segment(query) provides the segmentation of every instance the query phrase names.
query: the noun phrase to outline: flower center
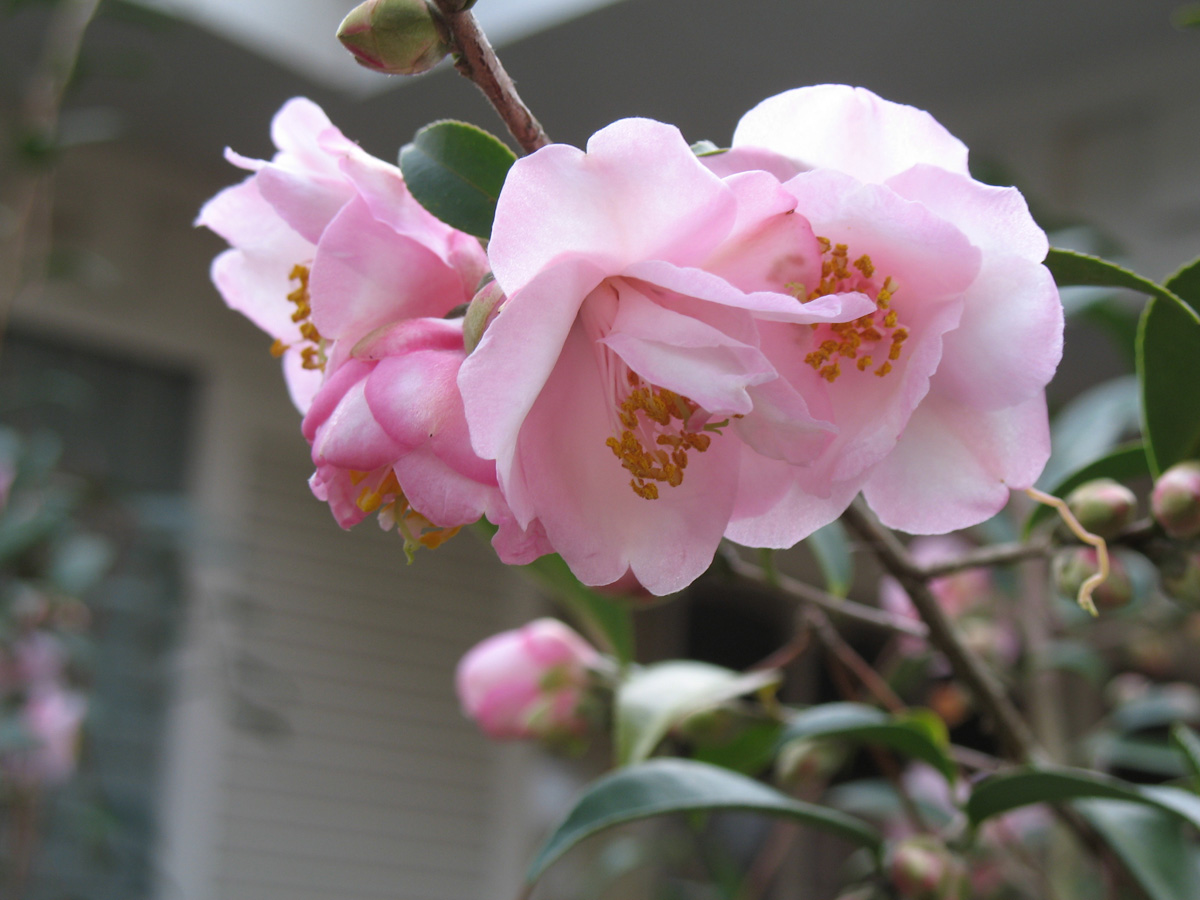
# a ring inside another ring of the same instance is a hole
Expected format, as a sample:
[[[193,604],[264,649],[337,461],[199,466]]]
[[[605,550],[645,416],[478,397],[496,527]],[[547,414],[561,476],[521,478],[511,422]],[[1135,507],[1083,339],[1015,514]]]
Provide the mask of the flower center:
[[[860,292],[875,300],[877,310],[850,322],[812,325],[815,348],[805,356],[805,362],[832,384],[842,373],[841,364],[843,360],[854,362],[854,367],[862,373],[871,368],[876,376],[883,377],[892,371],[894,362],[900,358],[903,343],[909,338],[908,329],[899,326],[898,312],[891,308],[891,301],[898,287],[889,275],[880,282],[875,276],[875,268],[869,256],[865,254],[850,262],[847,244],[833,244],[828,238],[818,237],[822,250],[822,276],[819,285],[811,291],[801,284],[789,283],[786,288],[804,303],[832,293]],[[883,360],[875,367],[876,359]]]
[[[296,309],[291,316],[292,321],[298,324],[303,339],[308,345],[301,348],[302,368],[323,371],[325,366],[324,340],[311,320],[311,300],[308,287],[310,270],[308,266],[296,263],[289,276],[289,280],[298,282],[298,286],[286,298],[295,305]],[[292,345],[286,344],[277,338],[271,346],[271,354],[277,358],[283,355]]]
[[[351,482],[356,486],[363,486],[355,503],[366,514],[378,512],[380,525],[386,530],[396,527],[404,539],[404,550],[410,563],[415,551],[421,547],[435,549],[458,533],[461,526],[445,528],[436,526],[412,507],[401,489],[393,469],[386,467],[373,472],[349,471]]]
[[[648,384],[631,370],[626,373],[627,393],[615,411],[622,427],[619,437],[610,436],[605,443],[631,474],[630,486],[638,496],[651,500],[659,498],[659,482],[675,487],[682,483],[690,449],[703,453],[710,447],[711,435],[703,431],[718,431],[722,424],[703,426],[700,431],[687,430],[687,423],[699,409],[698,405],[688,398],[666,389]]]

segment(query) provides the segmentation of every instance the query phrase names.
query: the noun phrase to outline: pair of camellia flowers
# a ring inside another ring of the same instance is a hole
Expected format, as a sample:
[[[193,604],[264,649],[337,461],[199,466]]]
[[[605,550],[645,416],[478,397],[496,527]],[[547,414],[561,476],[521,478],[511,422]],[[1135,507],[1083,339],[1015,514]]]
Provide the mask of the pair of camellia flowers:
[[[726,152],[697,157],[676,128],[647,119],[622,119],[594,134],[585,150],[553,144],[515,162],[502,188],[489,247],[435,219],[410,196],[398,169],[364,153],[307,100],[290,100],[274,118],[272,133],[278,152],[269,163],[226,154],[252,176],[212,198],[197,219],[233,245],[214,262],[212,278],[228,303],[272,335],[317,468],[309,484],[345,528],[376,512],[410,541],[433,545],[483,515],[498,527],[493,547],[510,564],[558,551],[583,582],[600,586],[630,576],[657,595],[683,588],[706,569],[723,537],[754,547],[787,548],[839,515],[859,492],[885,525],[913,533],[943,533],[984,521],[1038,477],[1050,452],[1044,389],[1061,357],[1062,307],[1045,259],[1048,243],[1017,190],[983,185],[968,174],[966,148],[927,113],[852,87],[825,84],[772,96],[743,117]],[[471,300],[489,271],[505,297],[473,351],[464,348],[463,319],[445,317]]]

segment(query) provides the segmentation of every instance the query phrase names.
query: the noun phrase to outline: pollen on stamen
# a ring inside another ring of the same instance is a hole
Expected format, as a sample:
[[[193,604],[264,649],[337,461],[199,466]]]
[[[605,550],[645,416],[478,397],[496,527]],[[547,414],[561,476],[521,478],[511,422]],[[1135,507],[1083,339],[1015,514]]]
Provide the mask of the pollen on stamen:
[[[900,327],[900,314],[890,306],[898,287],[891,276],[884,277],[881,283],[875,279],[877,270],[869,254],[862,254],[851,262],[848,244],[834,244],[829,238],[817,237],[822,253],[821,281],[818,287],[807,294],[806,302],[833,293],[859,292],[875,299],[875,310],[850,322],[810,325],[819,334],[813,338],[815,346],[803,359],[822,379],[832,383],[842,375],[840,360],[854,361],[854,368],[861,372],[871,369],[877,354],[868,352],[864,345],[887,342],[887,359],[872,372],[881,378],[894,370],[891,363],[901,358],[903,342],[908,338],[907,329]],[[827,337],[823,340],[818,339],[822,329]],[[789,283],[786,287],[792,291],[797,283]]]
[[[287,295],[287,299],[296,307],[290,318],[294,322],[298,324],[301,337],[310,345],[301,350],[301,364],[304,369],[323,371],[325,366],[324,341],[316,327],[310,320],[311,312],[311,300],[308,287],[309,283],[309,267],[302,264],[295,264],[289,275],[289,280],[298,281],[298,286]],[[272,354],[278,357],[292,347],[278,339],[271,347]]]
[[[698,406],[691,400],[664,388],[649,386],[634,373],[629,371],[626,380],[632,389],[615,412],[623,428],[620,436],[607,437],[606,444],[632,477],[630,481],[631,489],[640,497],[651,500],[659,498],[659,482],[675,488],[682,484],[690,450],[705,452],[712,442],[709,435],[687,430],[687,422],[698,410]]]

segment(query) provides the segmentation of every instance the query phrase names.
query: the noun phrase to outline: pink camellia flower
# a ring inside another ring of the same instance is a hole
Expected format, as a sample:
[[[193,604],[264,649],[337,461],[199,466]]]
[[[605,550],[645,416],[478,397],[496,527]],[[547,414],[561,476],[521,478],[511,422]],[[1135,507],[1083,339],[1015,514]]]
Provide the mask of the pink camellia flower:
[[[409,553],[418,545],[436,547],[463,526],[485,516],[500,527],[493,543],[503,562],[522,564],[548,551],[535,522],[528,530],[517,527],[497,485],[494,463],[480,459],[471,449],[456,378],[465,355],[461,319],[407,319],[378,330],[357,344],[351,355],[325,382],[315,396],[303,423],[304,436],[310,441],[316,471],[309,483],[317,497],[328,502],[338,523],[347,529],[377,511],[384,527],[396,526],[404,536]]]
[[[862,293],[844,292],[800,302],[796,286],[820,280],[821,246],[791,196],[769,172],[750,172],[722,179],[699,162],[677,129],[651,120],[619,120],[592,137],[586,151],[555,144],[515,162],[499,199],[489,254],[497,282],[509,298],[462,367],[459,380],[475,450],[496,462],[500,485],[519,523],[540,520],[549,541],[586,584],[609,584],[629,574],[656,595],[684,588],[707,567],[739,501],[743,473],[759,460],[779,460],[782,466],[810,464],[836,437],[821,395],[812,404],[780,375],[761,344],[758,322],[784,323],[799,336],[827,323],[852,321],[875,310],[875,301]],[[814,505],[805,518],[812,530],[842,511]],[[775,496],[755,483],[751,503],[771,507]]]
[[[543,617],[521,628],[493,635],[472,648],[459,662],[456,674],[456,688],[464,713],[475,720],[491,738],[561,738],[581,735],[587,726],[580,707],[591,682],[589,670],[601,661],[600,654],[578,634],[558,620]]]
[[[883,100],[861,88],[825,85],[786,92],[763,102],[740,120],[729,154],[708,158],[721,174],[767,168],[778,176],[821,241],[826,261],[820,281],[804,283],[809,299],[851,290],[871,296],[877,309],[849,325],[823,325],[798,345],[794,328],[783,338],[763,334],[770,359],[812,407],[829,409],[838,435],[810,466],[762,465],[754,470],[763,483],[792,482],[767,516],[781,522],[804,520],[813,493],[849,499],[859,490],[884,524],[914,533],[944,533],[986,520],[1006,503],[1010,490],[1031,486],[1050,453],[1044,390],[1061,356],[1063,313],[1053,279],[1042,263],[1049,245],[1017,190],[983,185],[969,176],[966,148],[925,112]],[[755,537],[755,521],[732,528],[732,538]]]
[[[488,264],[477,240],[438,221],[410,196],[398,169],[367,154],[335,128],[318,106],[304,98],[288,100],[272,121],[272,137],[278,151],[271,161],[253,160],[227,150],[228,161],[255,174],[211,199],[202,209],[196,223],[211,228],[233,246],[214,260],[211,277],[230,307],[246,315],[275,340],[271,351],[282,357],[289,390],[300,412],[305,412],[320,384],[347,356],[355,343],[374,329],[406,317],[439,316],[470,299]]]

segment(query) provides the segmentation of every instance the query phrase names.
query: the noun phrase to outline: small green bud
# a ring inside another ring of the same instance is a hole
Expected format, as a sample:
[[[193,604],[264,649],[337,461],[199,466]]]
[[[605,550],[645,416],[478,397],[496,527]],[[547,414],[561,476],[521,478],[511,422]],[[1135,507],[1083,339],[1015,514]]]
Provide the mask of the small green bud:
[[[1200,462],[1188,461],[1172,466],[1161,475],[1155,484],[1151,498],[1152,515],[1169,537],[1186,540],[1200,536]]]
[[[505,298],[504,294],[498,283],[489,279],[477,292],[467,307],[464,323],[464,346],[468,356],[477,347],[487,327],[498,311]]]
[[[1102,478],[1084,483],[1071,492],[1066,499],[1067,506],[1085,529],[1105,539],[1113,538],[1132,522],[1136,512],[1136,497],[1130,489],[1112,479]]]
[[[1096,550],[1090,547],[1076,546],[1063,549],[1054,558],[1052,568],[1056,588],[1065,597],[1075,600],[1083,583],[1100,569]],[[1116,554],[1110,554],[1110,570],[1108,578],[1094,589],[1092,599],[1098,608],[1112,610],[1128,604],[1133,596],[1133,585],[1125,566]]]
[[[448,54],[450,46],[437,15],[425,0],[365,0],[345,17],[338,29],[337,36],[359,64],[372,70],[388,74],[416,75],[430,70]]]

